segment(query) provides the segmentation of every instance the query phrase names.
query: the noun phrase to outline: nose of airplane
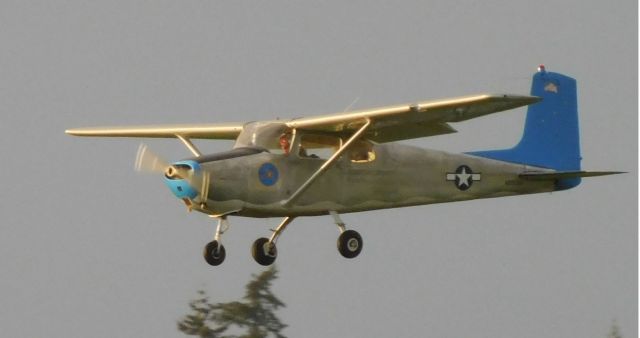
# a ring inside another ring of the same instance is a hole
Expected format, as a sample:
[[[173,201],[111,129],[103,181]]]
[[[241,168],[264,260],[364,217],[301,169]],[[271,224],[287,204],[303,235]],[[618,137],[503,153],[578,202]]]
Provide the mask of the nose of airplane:
[[[167,186],[178,199],[187,199],[192,200],[199,196],[199,190],[201,190],[200,184],[198,182],[202,176],[202,170],[199,163],[192,161],[181,161],[173,163],[165,169],[164,176],[164,181]]]
[[[202,207],[206,204],[208,197],[210,178],[210,173],[204,170],[197,161],[191,160],[187,160],[169,163],[153,152],[146,145],[141,144],[138,150],[134,167],[136,171],[143,173],[163,174],[163,179],[166,185],[176,197],[184,201],[191,211],[192,204],[196,203]]]

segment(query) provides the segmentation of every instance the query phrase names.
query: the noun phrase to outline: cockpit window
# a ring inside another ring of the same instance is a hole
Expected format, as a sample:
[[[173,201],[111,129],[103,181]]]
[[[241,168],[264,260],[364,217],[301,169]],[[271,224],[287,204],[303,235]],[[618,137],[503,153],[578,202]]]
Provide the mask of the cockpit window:
[[[328,135],[322,135],[306,134],[301,137],[300,145],[298,151],[298,156],[302,158],[313,158],[328,159],[339,149],[342,144],[341,138]]]
[[[291,143],[292,137],[291,133],[282,133],[278,139],[278,143],[279,147],[274,149],[271,151],[272,153],[288,155],[291,149]]]
[[[367,141],[356,141],[356,143],[352,145],[352,147],[349,152],[349,158],[351,162],[358,163],[364,163],[374,161],[376,157],[373,148],[373,144]]]
[[[289,132],[286,124],[278,122],[252,122],[244,125],[243,129],[236,141],[234,148],[249,147],[260,147],[265,148],[272,152],[277,153],[281,147],[279,143],[279,137],[284,134]]]

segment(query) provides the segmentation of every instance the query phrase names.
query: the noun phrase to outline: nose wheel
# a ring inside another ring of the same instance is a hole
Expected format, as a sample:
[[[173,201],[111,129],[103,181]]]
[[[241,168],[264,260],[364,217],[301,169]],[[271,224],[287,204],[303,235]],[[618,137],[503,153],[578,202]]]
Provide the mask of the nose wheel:
[[[203,251],[203,255],[205,260],[209,265],[216,266],[220,265],[224,260],[226,256],[226,252],[224,246],[216,240],[208,243],[205,247]]]
[[[204,248],[203,252],[203,256],[205,260],[209,265],[216,266],[220,265],[225,259],[226,255],[226,251],[224,247],[221,243],[221,236],[229,227],[226,217],[218,217],[218,222],[214,236],[214,240],[208,243]]]

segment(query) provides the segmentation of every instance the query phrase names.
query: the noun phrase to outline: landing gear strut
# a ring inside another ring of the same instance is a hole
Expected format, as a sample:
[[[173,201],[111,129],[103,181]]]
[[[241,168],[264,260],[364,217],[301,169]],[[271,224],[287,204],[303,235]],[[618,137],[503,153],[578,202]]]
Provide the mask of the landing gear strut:
[[[274,230],[270,238],[259,238],[253,243],[251,251],[253,257],[257,263],[264,266],[268,266],[274,263],[277,257],[277,250],[276,243],[280,235],[296,217],[289,216],[284,218],[280,224]],[[347,230],[344,223],[336,212],[332,211],[330,213],[333,218],[341,233],[337,241],[338,250],[343,257],[348,258],[353,258],[359,255],[363,246],[363,240],[359,233],[353,230]],[[205,247],[203,251],[203,255],[206,262],[213,266],[218,266],[224,262],[226,255],[226,251],[221,242],[221,235],[228,230],[229,226],[226,216],[216,217],[218,221],[213,241],[209,242]]]
[[[213,241],[209,242],[204,248],[203,253],[204,258],[207,263],[213,266],[217,266],[221,264],[224,260],[226,256],[226,252],[224,247],[221,243],[221,235],[230,227],[225,216],[223,216],[218,218],[218,222],[216,230]]]
[[[255,241],[252,246],[252,255],[256,262],[261,265],[266,266],[272,265],[277,257],[277,253],[276,242],[279,236],[294,219],[296,217],[286,217],[281,223],[274,231],[272,235],[269,239],[265,238],[260,238]]]
[[[337,244],[338,250],[343,257],[348,258],[354,258],[359,255],[362,250],[363,244],[363,240],[361,236],[357,231],[353,230],[346,230],[345,223],[342,221],[337,213],[332,210],[330,213],[341,232],[340,236],[338,237]]]

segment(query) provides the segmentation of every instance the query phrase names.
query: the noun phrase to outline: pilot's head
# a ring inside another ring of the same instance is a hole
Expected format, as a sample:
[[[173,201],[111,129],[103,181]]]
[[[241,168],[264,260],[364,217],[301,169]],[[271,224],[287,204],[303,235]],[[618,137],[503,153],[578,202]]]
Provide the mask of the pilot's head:
[[[282,134],[279,139],[279,144],[281,148],[284,152],[286,154],[288,154],[290,149],[290,142],[289,140],[290,136],[286,134]]]

